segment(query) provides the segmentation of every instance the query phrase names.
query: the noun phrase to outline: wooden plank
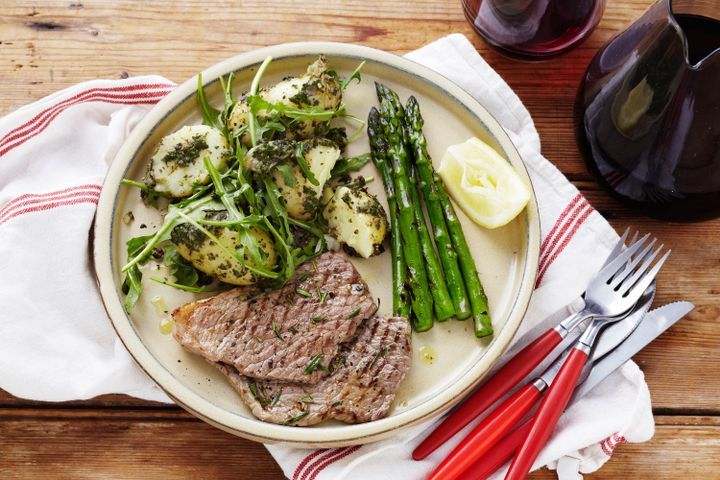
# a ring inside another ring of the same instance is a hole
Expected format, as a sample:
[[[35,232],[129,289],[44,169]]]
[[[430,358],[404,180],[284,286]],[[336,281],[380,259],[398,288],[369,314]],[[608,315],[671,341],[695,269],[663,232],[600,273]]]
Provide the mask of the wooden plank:
[[[153,412],[128,410],[119,412],[92,409],[58,410],[9,409],[0,411],[0,474],[3,479],[39,478],[116,479],[125,478],[144,479],[159,478],[192,479],[200,478],[235,479],[250,476],[258,480],[283,478],[282,473],[262,445],[234,437],[211,427],[182,412]],[[616,478],[670,480],[681,478],[720,479],[720,422],[717,418],[701,417],[659,417],[655,439],[645,444],[619,446],[612,460],[597,473],[586,477],[592,480],[612,479]],[[555,479],[553,472],[534,473],[531,479]]]
[[[314,0],[302,3],[302,10],[293,2],[242,2],[213,9],[208,2],[179,2],[171,9],[162,1],[110,3],[48,2],[30,4],[3,1],[0,7],[0,114],[59,89],[90,78],[159,73],[180,82],[204,67],[233,54],[268,44],[314,38],[361,43],[402,54],[454,30],[468,35],[485,59],[509,82],[533,114],[542,139],[544,154],[575,182],[596,208],[620,230],[630,223],[640,229],[654,232],[675,250],[661,278],[657,304],[682,299],[692,300],[701,308],[638,358],[648,374],[656,407],[665,413],[690,408],[697,412],[720,411],[720,386],[717,381],[720,366],[703,361],[719,340],[712,326],[717,314],[717,272],[720,244],[696,240],[716,238],[720,230],[720,221],[689,224],[666,223],[645,218],[619,204],[591,181],[576,148],[572,132],[572,106],[575,90],[588,61],[600,45],[644,10],[650,0],[610,3],[598,29],[581,47],[551,62],[531,63],[509,61],[487,47],[465,22],[458,0],[425,0],[414,2],[376,0],[363,2]],[[86,403],[118,406],[139,404],[120,395]],[[0,392],[0,404],[18,403]],[[678,398],[677,387],[688,393]],[[275,17],[268,17],[268,11],[278,12]]]
[[[510,83],[534,116],[544,143],[544,153],[568,173],[587,175],[582,165],[577,162],[578,155],[572,135],[572,105],[578,83],[593,54],[607,39],[641,13],[651,2],[647,0],[635,0],[609,6],[600,26],[585,43],[567,55],[551,62],[531,63],[509,61],[487,47],[466,22],[458,0],[422,0],[413,2],[378,0],[355,2],[348,0],[329,2],[318,0],[300,2],[274,1],[221,2],[187,1],[169,3],[161,1],[133,2],[5,2],[1,4],[0,65],[0,113],[6,113],[32,100],[83,80],[157,73],[179,82],[226,57],[265,45],[302,40],[327,40],[358,43],[402,54],[449,33],[460,32],[468,36],[486,59]]]
[[[459,0],[371,0],[357,1],[285,0],[230,2],[200,1],[89,2],[67,1],[0,2],[0,115],[55,91],[84,80],[156,73],[179,82],[223,58],[266,45],[299,40],[332,40],[362,44],[402,54],[448,33],[463,32],[516,92],[532,114],[543,143],[543,153],[582,190],[596,208],[619,230],[629,225],[655,233],[675,251],[661,276],[657,304],[685,298],[698,304],[698,309],[636,357],[649,382],[656,414],[720,414],[720,364],[713,361],[720,341],[715,324],[720,313],[717,279],[720,246],[715,240],[720,232],[720,221],[680,224],[647,219],[619,204],[596,185],[584,166],[573,136],[573,104],[576,90],[585,68],[600,45],[640,15],[653,0],[610,1],[600,26],[583,45],[563,57],[544,63],[513,62],[490,50],[464,21]],[[176,408],[119,395],[108,395],[89,400],[55,404],[17,399],[0,389],[0,473],[3,478],[236,478],[249,474],[260,480],[282,478],[279,470],[262,446],[230,436],[198,421]],[[597,474],[586,476],[592,479],[628,478],[633,479],[720,478],[720,416],[657,416],[657,436],[647,444],[618,446],[614,459]],[[556,478],[550,471],[531,476],[537,479]]]
[[[720,479],[720,427],[716,419],[683,417],[684,423],[680,423],[677,418],[671,418],[666,423],[664,417],[656,418],[658,424],[654,438],[648,442],[640,444],[624,444],[617,447],[611,460],[596,473],[583,476],[588,480],[644,479],[663,480],[675,480],[680,478],[709,480]],[[544,470],[529,476],[534,480],[555,480],[558,476],[553,472]],[[706,425],[709,420],[713,425]]]

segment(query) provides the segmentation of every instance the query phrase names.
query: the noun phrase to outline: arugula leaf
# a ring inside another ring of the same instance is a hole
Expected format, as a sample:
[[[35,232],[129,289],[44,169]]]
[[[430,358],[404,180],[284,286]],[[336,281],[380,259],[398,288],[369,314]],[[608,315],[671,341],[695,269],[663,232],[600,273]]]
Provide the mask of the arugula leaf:
[[[212,290],[205,288],[207,287],[188,286],[154,277],[150,277],[150,280],[168,286],[181,290],[190,292],[195,293],[211,293],[219,291],[217,290]]]
[[[142,275],[137,265],[126,271],[126,275],[122,285],[122,290],[125,295],[124,307],[127,313],[130,313],[137,302],[142,291],[142,286],[141,281]]]
[[[356,68],[351,75],[342,81],[340,86],[343,91],[348,87],[352,80],[357,80],[359,84],[361,81],[361,76],[360,71],[366,62],[367,61],[362,61]]]
[[[295,155],[296,161],[304,175],[312,185],[319,186],[319,182],[310,169],[305,159],[303,149],[303,143],[298,143],[295,150]]]
[[[169,267],[170,272],[176,279],[176,283],[183,286],[192,287],[197,284],[199,277],[197,270],[180,255],[174,245],[168,245],[164,250],[163,263]]]
[[[216,128],[222,131],[224,126],[220,120],[221,111],[211,106],[208,102],[205,93],[202,81],[202,74],[198,74],[197,93],[196,97],[203,119],[203,124]]]
[[[366,153],[355,157],[342,158],[337,161],[331,172],[331,178],[337,178],[350,173],[358,171],[368,163],[371,159],[370,153]]]
[[[257,138],[259,141],[273,139],[276,133],[283,132],[287,129],[279,120],[268,117],[256,117],[257,122],[256,133]]]
[[[252,113],[256,115],[259,112],[265,110],[266,113],[271,115],[275,112],[287,118],[298,121],[311,120],[328,121],[335,117],[344,115],[346,107],[343,103],[335,110],[328,110],[317,107],[298,108],[279,103],[273,103],[269,102],[258,95],[247,95],[246,100]]]
[[[344,79],[334,70],[328,70],[325,72],[337,81],[340,85],[340,86],[343,91],[348,87],[352,80],[356,80],[361,83],[361,76],[360,71],[366,62],[367,61],[362,61],[351,74],[351,75]]]
[[[259,82],[267,67],[272,62],[272,56],[267,56],[258,69],[251,83],[249,94],[245,99],[256,96],[259,89]],[[257,127],[257,116],[256,118],[257,111],[253,111],[252,106],[248,116],[248,128],[250,135],[252,146],[256,146],[258,142],[258,138],[263,138],[258,136]]]
[[[283,175],[284,182],[287,186],[292,187],[296,185],[297,181],[294,170],[291,165],[285,164],[276,165],[276,169]]]
[[[142,275],[137,264],[126,272],[121,289],[126,296],[124,303],[125,310],[129,313],[137,302],[142,291],[142,285],[141,283]],[[140,236],[129,239],[126,243],[127,250],[129,258],[134,257],[143,249],[153,236],[149,235],[147,236]]]

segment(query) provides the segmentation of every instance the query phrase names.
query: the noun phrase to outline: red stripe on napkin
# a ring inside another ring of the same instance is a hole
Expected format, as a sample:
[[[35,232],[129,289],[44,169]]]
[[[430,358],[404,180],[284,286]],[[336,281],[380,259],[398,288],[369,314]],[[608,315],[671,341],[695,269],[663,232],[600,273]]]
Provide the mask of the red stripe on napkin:
[[[52,106],[45,109],[29,121],[5,135],[0,141],[0,156],[4,155],[13,149],[27,141],[46,129],[55,118],[66,109],[72,106],[84,103],[96,101],[114,104],[154,104],[170,92],[170,86],[165,84],[144,84],[134,86],[118,87],[101,89],[95,88],[77,94]],[[124,93],[131,90],[133,93]],[[162,88],[160,91],[155,88]]]
[[[72,197],[80,191],[92,194],[101,190],[101,186],[96,184],[86,184],[67,188],[60,190],[39,194],[30,193],[21,195],[12,199],[0,209],[0,222],[6,215],[19,208],[37,204],[50,200],[59,200]]]
[[[606,455],[611,456],[618,445],[625,443],[628,441],[622,436],[616,433],[602,441],[600,445],[602,450]]]
[[[553,253],[541,270],[539,271],[536,282],[536,287],[540,284],[548,269],[567,246],[579,229],[587,219],[595,210],[590,204],[586,203],[582,209],[578,211],[576,216],[573,217],[566,228],[567,234],[560,245]]]
[[[48,210],[63,206],[75,205],[85,203],[97,204],[99,200],[99,192],[94,194],[86,193],[77,194],[71,198],[63,200],[55,200],[23,209],[16,210],[0,220],[0,226],[12,219],[25,214]]]
[[[563,211],[558,217],[558,218],[541,245],[540,249],[541,251],[541,259],[546,255],[548,246],[555,238],[556,234],[566,218],[570,211],[574,209],[577,204],[582,198],[582,194],[577,194],[569,203]]]
[[[15,139],[33,129],[35,124],[43,117],[55,108],[65,105],[81,98],[89,94],[98,93],[131,92],[130,91],[158,89],[156,88],[171,89],[175,86],[171,84],[138,84],[118,87],[93,88],[80,92],[45,109],[39,113],[34,117],[18,127],[9,132],[0,139],[0,145],[4,145],[8,141]]]
[[[310,473],[314,472],[315,468],[326,460],[344,452],[346,448],[334,448],[332,449],[326,450],[323,454],[310,463],[300,475],[299,480],[309,480]],[[312,453],[308,457],[314,456]]]
[[[296,468],[293,474],[292,480],[299,480],[303,469],[312,459],[323,453],[328,451],[328,449],[320,449],[306,456],[300,464]]]
[[[315,480],[318,475],[326,468],[336,462],[350,455],[360,449],[362,446],[354,446],[335,450],[337,450],[333,455],[327,455],[322,459],[315,463],[314,469],[310,472],[310,476],[306,480]]]
[[[555,224],[541,246],[541,258],[539,264],[535,287],[539,286],[547,270],[563,251],[572,239],[577,231],[591,213],[595,211],[582,194],[578,193],[559,216]]]

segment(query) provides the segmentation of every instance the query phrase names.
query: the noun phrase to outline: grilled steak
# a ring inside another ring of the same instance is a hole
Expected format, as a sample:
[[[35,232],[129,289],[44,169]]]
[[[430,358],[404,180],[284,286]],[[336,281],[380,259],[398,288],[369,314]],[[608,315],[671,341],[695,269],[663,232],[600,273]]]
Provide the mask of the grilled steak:
[[[352,264],[343,255],[326,253],[297,268],[295,279],[280,289],[248,298],[248,288],[237,288],[205,300],[187,304],[174,311],[172,315],[175,322],[175,338],[183,347],[213,362],[221,362],[233,366],[240,374],[263,379],[289,381],[311,384],[328,375],[327,368],[336,355],[340,344],[351,339],[360,323],[374,314],[378,307],[371,297],[368,288]],[[307,366],[314,360],[317,365],[313,369]]]
[[[406,318],[374,316],[364,322],[358,329],[358,335],[355,340],[343,345],[337,357],[331,364],[331,375],[312,385],[259,380],[242,376],[234,367],[218,363],[218,367],[227,377],[256,417],[266,422],[304,426],[316,424],[330,417],[348,423],[360,423],[376,420],[386,415],[395,396],[396,390],[410,368],[410,327]]]

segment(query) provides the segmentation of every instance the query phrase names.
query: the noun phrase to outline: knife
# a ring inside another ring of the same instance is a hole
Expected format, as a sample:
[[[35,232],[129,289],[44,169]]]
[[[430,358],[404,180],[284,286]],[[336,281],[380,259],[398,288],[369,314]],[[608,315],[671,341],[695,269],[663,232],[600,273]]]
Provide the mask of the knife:
[[[695,306],[689,302],[675,302],[656,309],[647,314],[643,320],[621,344],[598,360],[586,380],[578,388],[571,399],[568,405],[572,405],[589,392],[594,387],[692,310]],[[517,449],[522,443],[532,424],[532,417],[525,421],[522,425],[498,442],[489,452],[472,465],[459,476],[457,480],[480,480],[486,478],[511,459]]]
[[[521,387],[488,414],[479,424],[475,426],[429,476],[427,480],[453,480],[491,450],[493,446],[509,433],[534,406],[554,381],[572,348],[568,348],[556,361],[539,376]],[[621,344],[642,320],[652,303],[656,290],[654,281],[643,294],[630,314],[625,318],[617,322],[603,332],[580,375],[580,381],[587,377],[593,363]]]

